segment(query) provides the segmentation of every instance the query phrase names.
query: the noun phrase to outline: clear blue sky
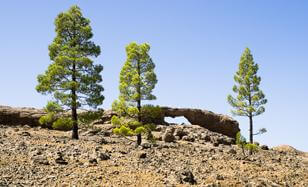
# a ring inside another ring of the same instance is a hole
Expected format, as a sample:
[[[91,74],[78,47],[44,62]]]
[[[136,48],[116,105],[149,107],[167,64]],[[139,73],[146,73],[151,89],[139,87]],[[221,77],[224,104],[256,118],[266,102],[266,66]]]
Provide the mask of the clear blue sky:
[[[94,36],[93,40],[102,47],[102,53],[96,61],[104,66],[103,77],[104,94],[106,98],[102,107],[109,108],[112,102],[118,95],[118,80],[119,72],[125,60],[125,46],[132,41],[140,42],[147,42],[151,44],[151,55],[156,65],[156,72],[159,80],[154,92],[158,99],[152,103],[166,106],[191,107],[206,109],[217,113],[230,114],[230,108],[225,97],[230,93],[234,83],[233,75],[237,69],[240,57],[245,47],[249,47],[260,67],[259,74],[262,78],[261,87],[269,100],[264,114],[255,118],[255,129],[266,127],[269,133],[256,137],[257,141],[273,146],[281,144],[288,144],[302,150],[308,151],[308,103],[307,98],[308,94],[308,2],[303,0],[282,1],[257,0],[253,1],[241,0],[234,1],[224,0],[187,0],[163,0],[147,1],[139,0],[123,1],[111,1],[93,0],[89,1],[59,0],[47,1],[37,0],[25,1],[9,0],[0,2],[1,29],[0,34],[0,86],[0,105],[44,107],[48,97],[38,94],[35,90],[37,75],[45,70],[49,64],[48,47],[55,35],[54,30],[54,20],[58,13],[65,11],[72,5],[76,4],[80,6],[85,16],[91,20]],[[235,117],[240,123],[240,127],[244,135],[248,136],[248,119],[241,117]]]

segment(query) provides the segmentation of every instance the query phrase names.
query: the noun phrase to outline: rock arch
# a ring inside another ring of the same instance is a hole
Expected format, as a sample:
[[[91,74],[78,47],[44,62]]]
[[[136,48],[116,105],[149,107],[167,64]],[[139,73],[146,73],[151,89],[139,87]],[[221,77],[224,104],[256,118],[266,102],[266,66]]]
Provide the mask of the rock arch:
[[[198,109],[186,108],[177,108],[165,107],[161,107],[162,111],[162,117],[163,123],[167,123],[163,120],[166,117],[180,117],[182,116],[186,118],[190,123],[194,125],[198,125],[214,132],[215,132],[226,135],[230,137],[235,138],[236,137],[236,133],[240,131],[239,127],[239,123],[235,120],[228,116],[220,114],[216,114],[210,111]]]

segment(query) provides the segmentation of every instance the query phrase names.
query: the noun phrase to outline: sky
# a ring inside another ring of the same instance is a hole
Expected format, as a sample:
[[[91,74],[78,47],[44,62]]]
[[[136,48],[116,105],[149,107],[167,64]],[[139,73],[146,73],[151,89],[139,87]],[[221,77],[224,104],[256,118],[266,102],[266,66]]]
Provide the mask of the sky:
[[[255,141],[272,146],[287,144],[304,151],[308,151],[308,111],[307,107],[308,85],[308,33],[308,1],[300,0],[289,1],[285,0],[254,0],[250,1],[242,0],[231,1],[227,0],[157,0],[153,1],[135,0],[126,1],[115,0],[111,1],[99,0],[84,1],[72,0],[55,0],[51,1],[31,0],[27,1],[5,0],[0,2],[1,27],[0,32],[0,105],[6,105],[18,107],[35,107],[42,108],[50,97],[36,93],[37,75],[44,72],[51,62],[48,55],[48,46],[55,36],[54,18],[60,13],[67,10],[73,5],[78,5],[82,10],[84,16],[90,19],[94,35],[92,41],[101,46],[102,52],[95,62],[103,65],[104,69],[102,74],[105,100],[101,108],[108,109],[118,96],[119,73],[126,58],[125,46],[131,42],[143,43],[147,41],[151,46],[150,54],[156,66],[155,71],[157,75],[158,82],[154,90],[158,100],[147,102],[156,105],[178,107],[200,108],[218,113],[229,115],[239,121],[242,134],[248,138],[248,118],[235,116],[230,113],[231,107],[227,102],[226,98],[228,94],[232,94],[232,88],[234,84],[233,75],[237,70],[240,57],[246,47],[250,47],[256,63],[260,66],[258,74],[262,79],[260,87],[268,100],[265,113],[254,118],[254,129],[266,128],[268,132],[262,135],[255,136]]]

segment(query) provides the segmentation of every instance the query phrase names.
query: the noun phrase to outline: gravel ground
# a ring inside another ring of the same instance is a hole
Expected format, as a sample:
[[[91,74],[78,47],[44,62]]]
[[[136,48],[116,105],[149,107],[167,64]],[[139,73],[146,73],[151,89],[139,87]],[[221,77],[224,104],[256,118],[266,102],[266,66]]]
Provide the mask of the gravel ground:
[[[102,131],[87,129],[80,129],[80,140],[70,140],[71,133],[24,126],[11,127],[0,125],[0,186],[135,186],[189,186],[193,185],[202,186],[308,186],[308,156],[294,149],[282,149],[276,148],[268,150],[260,150],[251,156],[245,157],[237,146],[229,145],[230,140],[226,137],[195,126],[186,126],[184,136],[175,136],[172,142],[158,141],[153,144],[145,142],[136,149],[132,141],[113,135],[110,131],[110,125],[99,125]],[[179,135],[179,130],[183,131],[183,125],[170,127],[160,127],[158,132],[153,133],[159,139],[166,140],[164,135],[166,131]]]

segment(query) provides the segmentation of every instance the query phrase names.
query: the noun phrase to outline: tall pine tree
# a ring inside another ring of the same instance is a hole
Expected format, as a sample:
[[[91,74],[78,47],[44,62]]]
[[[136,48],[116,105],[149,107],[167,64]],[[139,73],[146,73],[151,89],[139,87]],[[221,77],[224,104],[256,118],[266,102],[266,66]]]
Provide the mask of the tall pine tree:
[[[71,115],[73,123],[73,128],[72,139],[78,139],[78,118],[77,109],[82,106],[86,105],[94,108],[103,103],[104,98],[101,94],[103,88],[100,84],[102,81],[101,73],[103,69],[103,65],[94,65],[91,57],[97,57],[100,53],[100,47],[96,45],[90,40],[93,36],[92,30],[90,24],[90,20],[84,17],[79,7],[77,6],[73,6],[66,12],[60,13],[55,20],[56,32],[56,36],[51,45],[49,45],[49,55],[52,62],[49,66],[45,73],[38,76],[38,84],[35,89],[42,94],[52,94],[56,101],[72,110],[71,111]]]
[[[144,129],[142,122],[141,116],[142,100],[153,100],[157,98],[152,94],[152,90],[153,90],[157,81],[156,75],[154,71],[155,65],[152,60],[149,54],[150,46],[146,43],[139,45],[135,43],[131,43],[126,47],[127,59],[120,73],[120,84],[119,89],[120,91],[119,102],[115,102],[114,104],[121,108],[125,108],[130,107],[130,108],[126,113],[131,116],[134,116],[136,113],[137,122],[132,122],[131,125],[124,125],[119,123],[119,120],[115,119],[116,124],[122,126],[123,134],[137,134],[137,145],[140,145],[142,140],[141,137],[141,133]],[[121,132],[121,127],[120,127],[116,129],[115,128],[115,132]],[[136,128],[131,129],[133,125]],[[135,110],[132,106],[136,106]],[[126,104],[122,102],[128,103]]]
[[[264,106],[267,102],[264,93],[260,90],[259,86],[262,79],[257,74],[259,67],[254,61],[250,49],[246,48],[240,59],[239,68],[234,77],[234,80],[236,83],[233,88],[234,93],[237,93],[235,98],[228,94],[228,101],[233,108],[235,109],[231,111],[234,115],[243,116],[247,116],[249,119],[249,131],[250,143],[253,144],[253,117],[261,114],[265,112]]]

